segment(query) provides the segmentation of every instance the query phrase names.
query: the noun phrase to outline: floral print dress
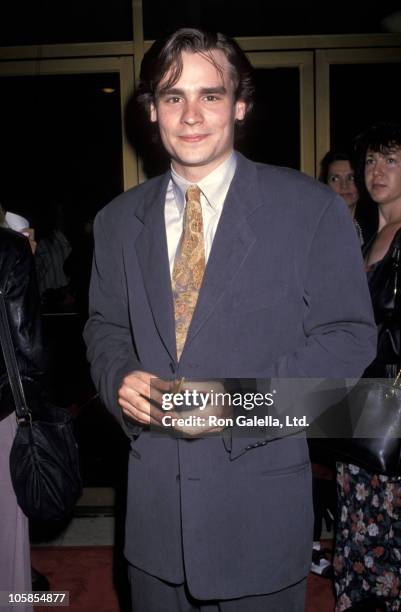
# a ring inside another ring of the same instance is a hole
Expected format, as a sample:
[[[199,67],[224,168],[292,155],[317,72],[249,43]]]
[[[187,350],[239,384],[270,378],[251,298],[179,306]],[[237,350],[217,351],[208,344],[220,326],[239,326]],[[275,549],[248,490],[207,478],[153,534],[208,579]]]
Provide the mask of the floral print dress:
[[[345,611],[353,605],[366,599],[376,598],[386,606],[387,611],[401,611],[401,478],[392,478],[382,475],[372,475],[365,470],[354,465],[337,463],[338,505],[339,511],[334,566],[337,601],[336,612]]]

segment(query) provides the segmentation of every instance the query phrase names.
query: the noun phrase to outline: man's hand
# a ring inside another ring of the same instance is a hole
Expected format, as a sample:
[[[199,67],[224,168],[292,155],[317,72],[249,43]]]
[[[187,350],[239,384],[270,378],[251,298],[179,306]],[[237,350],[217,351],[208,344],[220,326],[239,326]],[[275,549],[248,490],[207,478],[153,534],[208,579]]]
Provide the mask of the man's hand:
[[[183,419],[189,417],[200,417],[200,424],[182,425],[175,425],[174,429],[178,432],[182,433],[185,437],[201,437],[206,434],[217,433],[226,428],[225,421],[232,416],[233,410],[227,398],[223,401],[223,395],[220,395],[216,402],[211,400],[216,398],[216,394],[227,394],[224,386],[221,382],[212,380],[204,382],[188,382],[181,388],[181,392],[190,391],[195,390],[203,395],[210,398],[206,406],[201,408],[197,407],[191,410],[177,411],[176,410],[169,412],[172,418],[178,418]],[[215,425],[212,417],[219,419],[223,419],[223,424]],[[191,422],[196,423],[196,419]]]
[[[160,409],[163,393],[171,391],[172,386],[172,382],[162,380],[147,372],[141,371],[135,371],[126,375],[118,392],[118,400],[124,414],[143,425],[160,425],[164,412]]]

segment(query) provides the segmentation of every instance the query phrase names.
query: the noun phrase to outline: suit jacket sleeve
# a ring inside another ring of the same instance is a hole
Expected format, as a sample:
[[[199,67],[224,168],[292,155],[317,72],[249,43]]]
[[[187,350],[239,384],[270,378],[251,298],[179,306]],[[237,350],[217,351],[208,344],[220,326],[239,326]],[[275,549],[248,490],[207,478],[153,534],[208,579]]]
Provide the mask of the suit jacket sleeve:
[[[123,258],[116,240],[111,241],[108,237],[104,225],[104,218],[101,214],[96,217],[94,228],[95,246],[89,297],[89,319],[85,327],[84,336],[88,348],[87,355],[91,365],[92,377],[103,401],[108,409],[117,419],[128,436],[140,434],[141,428],[125,417],[118,403],[118,390],[125,375],[141,367],[136,355],[130,331],[125,281],[123,271]]]
[[[310,244],[302,276],[305,307],[303,324],[305,337],[303,344],[295,351],[281,356],[272,366],[270,386],[275,389],[279,400],[275,406],[279,414],[299,417],[305,415],[309,423],[347,393],[346,379],[358,379],[375,356],[376,352],[377,335],[369,291],[357,236],[344,203],[336,197],[331,201],[322,214]],[[292,429],[287,429],[285,435],[291,434]],[[261,388],[266,383],[260,381]]]
[[[305,313],[303,322],[305,337],[304,345],[291,354],[282,355],[273,366],[272,376],[300,378],[306,377],[317,378],[359,378],[376,353],[376,327],[362,258],[355,230],[349,221],[348,212],[343,202],[336,197],[325,209],[312,239],[302,276],[304,288]]]
[[[305,304],[303,324],[305,341],[294,351],[280,356],[268,369],[268,378],[257,380],[254,389],[259,392],[275,390],[276,402],[270,411],[273,416],[307,416],[310,422],[347,392],[343,379],[359,378],[376,354],[376,330],[368,287],[358,240],[344,203],[336,197],[323,210],[310,244],[304,267],[300,274]],[[248,440],[244,427],[233,435],[231,453],[234,458],[247,450],[260,445],[265,440],[295,434],[295,427],[275,430],[262,429],[255,441],[255,429],[250,430]]]

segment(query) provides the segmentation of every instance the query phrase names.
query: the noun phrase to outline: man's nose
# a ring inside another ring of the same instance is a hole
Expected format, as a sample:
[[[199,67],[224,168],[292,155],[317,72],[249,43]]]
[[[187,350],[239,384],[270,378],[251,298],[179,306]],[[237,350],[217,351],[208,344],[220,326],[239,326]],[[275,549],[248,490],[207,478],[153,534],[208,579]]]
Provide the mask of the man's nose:
[[[203,118],[199,105],[197,101],[187,101],[184,107],[182,117],[182,122],[192,125],[201,122]]]

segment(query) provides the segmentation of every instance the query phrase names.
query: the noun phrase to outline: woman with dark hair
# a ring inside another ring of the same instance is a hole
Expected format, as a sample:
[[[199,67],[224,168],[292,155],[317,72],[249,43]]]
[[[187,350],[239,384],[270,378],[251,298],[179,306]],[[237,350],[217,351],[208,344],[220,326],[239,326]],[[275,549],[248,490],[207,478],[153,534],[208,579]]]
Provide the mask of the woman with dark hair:
[[[43,370],[42,345],[39,316],[39,297],[36,282],[34,261],[29,241],[26,237],[12,230],[3,227],[4,215],[0,219],[0,287],[4,294],[14,344],[26,395],[36,394],[36,388]],[[10,392],[5,364],[1,354],[0,359],[0,549],[0,591],[10,593],[30,592],[32,590],[29,545],[28,521],[18,505],[10,478],[9,457],[16,429],[16,422],[13,399]],[[31,606],[19,604],[19,609],[26,612],[32,610]],[[6,606],[1,609],[13,611],[15,606]]]
[[[373,474],[355,465],[337,463],[338,500],[338,522],[334,563],[337,600],[337,612],[352,610],[375,611],[378,605],[384,610],[401,611],[401,477]],[[364,377],[381,378],[395,378],[401,367],[401,304],[390,306],[387,298],[389,282],[394,283],[394,269],[391,255],[396,241],[401,244],[401,126],[396,124],[375,124],[358,138],[356,148],[360,162],[364,167],[364,178],[366,189],[378,208],[379,220],[379,230],[364,248],[366,268],[378,332],[378,348],[376,358],[364,373]]]
[[[346,153],[331,150],[326,153],[321,162],[321,168],[319,180],[327,184],[344,199],[350,210],[352,217],[354,217],[359,194],[355,181],[355,173],[351,156]]]
[[[341,196],[347,205],[355,226],[361,245],[364,241],[362,229],[355,216],[359,197],[359,192],[356,183],[353,162],[350,155],[346,153],[330,150],[323,158],[321,162],[321,169],[319,177],[320,181],[325,183],[334,191]]]

